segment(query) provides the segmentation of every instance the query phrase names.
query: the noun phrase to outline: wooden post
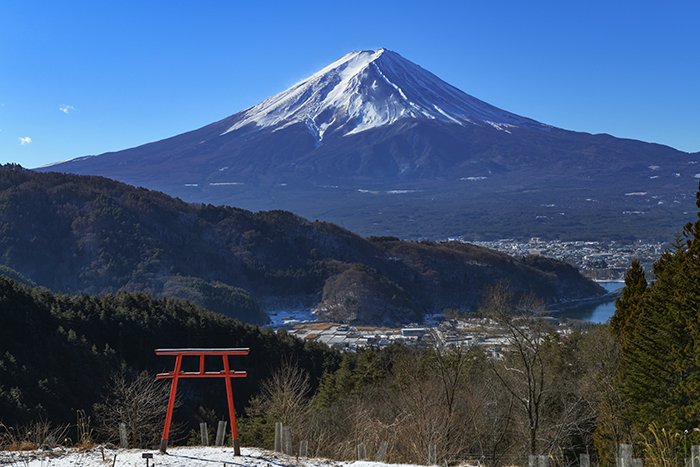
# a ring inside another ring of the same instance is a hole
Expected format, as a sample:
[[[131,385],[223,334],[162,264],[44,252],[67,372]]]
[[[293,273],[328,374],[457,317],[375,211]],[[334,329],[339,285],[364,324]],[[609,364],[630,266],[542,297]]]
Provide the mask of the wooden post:
[[[292,436],[291,431],[289,427],[283,425],[282,429],[283,447],[283,453],[287,455],[292,455]]]
[[[302,440],[301,442],[300,440],[299,453],[299,457],[303,457],[304,458],[308,457],[308,440]]]
[[[538,456],[530,454],[528,457],[528,467],[538,467]]]
[[[386,460],[386,456],[388,448],[388,442],[386,441],[382,441],[379,447],[375,457],[375,461],[378,462],[384,463]]]
[[[208,446],[209,444],[209,438],[208,427],[206,422],[202,422],[201,424],[200,422],[200,431],[201,445],[204,446]]]
[[[632,467],[632,462],[633,448],[631,444],[619,444],[618,449],[618,467]]]
[[[275,426],[274,450],[274,451],[278,453],[282,453],[282,424],[281,422],[277,422],[276,421]]]
[[[360,461],[366,460],[367,456],[366,455],[366,447],[364,443],[359,443],[361,444],[358,444],[356,449],[357,451],[357,460]]]
[[[544,455],[539,455],[538,458],[538,467],[548,467],[549,465],[549,461],[548,456]]]
[[[692,445],[691,448],[691,467],[700,467],[700,445]]]
[[[129,449],[128,435],[126,427],[126,424],[122,422],[123,423],[119,423],[119,427],[120,447],[126,449]]]
[[[216,436],[215,443],[216,446],[223,446],[225,442],[226,430],[227,422],[225,421],[219,421],[218,423]]]
[[[428,449],[428,465],[436,465],[437,463],[437,448],[435,444],[429,444]]]
[[[582,467],[590,467],[590,458],[589,454],[581,454],[579,458],[579,466]]]

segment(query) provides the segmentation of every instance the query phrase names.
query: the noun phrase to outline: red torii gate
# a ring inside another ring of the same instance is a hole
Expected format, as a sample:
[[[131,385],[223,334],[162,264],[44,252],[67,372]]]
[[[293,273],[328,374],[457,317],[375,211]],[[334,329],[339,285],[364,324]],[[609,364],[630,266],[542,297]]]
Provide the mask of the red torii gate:
[[[155,349],[155,354],[159,356],[175,356],[175,366],[172,372],[156,374],[156,379],[172,379],[171,387],[160,449],[162,453],[166,452],[173,410],[176,396],[178,380],[182,378],[224,378],[225,380],[233,447],[236,456],[240,456],[240,445],[238,439],[238,432],[236,420],[231,378],[243,378],[247,376],[246,371],[230,371],[229,356],[244,356],[249,354],[249,348],[176,348],[172,349]],[[205,371],[205,356],[221,356],[223,361],[223,371]],[[181,370],[183,357],[199,357],[199,372],[186,372]]]

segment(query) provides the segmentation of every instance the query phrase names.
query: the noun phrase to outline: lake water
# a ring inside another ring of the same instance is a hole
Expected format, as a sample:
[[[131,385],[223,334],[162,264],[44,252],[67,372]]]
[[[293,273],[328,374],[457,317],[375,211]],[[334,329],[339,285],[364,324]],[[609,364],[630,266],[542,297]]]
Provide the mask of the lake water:
[[[553,316],[562,317],[586,321],[597,324],[606,323],[615,312],[615,306],[614,301],[617,295],[609,297],[611,298],[603,303],[585,304],[575,305],[562,310],[552,313]],[[624,282],[614,281],[604,281],[598,283],[611,293],[618,292],[624,287]]]

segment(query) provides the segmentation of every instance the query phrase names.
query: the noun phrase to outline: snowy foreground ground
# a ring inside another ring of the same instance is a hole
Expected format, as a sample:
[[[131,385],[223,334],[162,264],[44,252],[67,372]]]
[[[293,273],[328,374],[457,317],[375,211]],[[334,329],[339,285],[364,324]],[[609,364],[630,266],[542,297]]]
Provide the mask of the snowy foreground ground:
[[[289,466],[332,467],[350,466],[357,467],[416,467],[408,464],[390,464],[362,461],[346,462],[323,459],[298,459],[255,448],[241,448],[242,456],[234,457],[232,448],[208,447],[174,447],[169,449],[167,454],[162,454],[157,451],[116,449],[104,448],[104,461],[101,448],[85,450],[65,449],[57,449],[49,451],[0,451],[0,465],[5,466],[30,467],[86,467],[90,466],[109,467],[146,467],[146,460],[142,457],[142,453],[152,453],[154,458],[149,461],[149,466],[162,467],[228,467],[285,467]]]

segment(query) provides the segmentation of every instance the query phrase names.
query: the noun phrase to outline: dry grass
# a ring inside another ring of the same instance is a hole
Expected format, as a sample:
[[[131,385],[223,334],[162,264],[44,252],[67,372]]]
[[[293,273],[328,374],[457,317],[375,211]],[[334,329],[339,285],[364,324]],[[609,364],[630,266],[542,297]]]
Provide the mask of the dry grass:
[[[76,419],[77,436],[76,447],[81,450],[92,449],[96,444],[93,439],[93,431],[91,427],[91,419],[84,410],[78,410],[76,413]]]
[[[67,437],[70,425],[56,426],[52,426],[50,422],[46,421],[38,421],[18,428],[8,427],[0,422],[0,449],[15,451],[25,451],[43,448],[53,448],[60,445],[71,444],[71,440]]]
[[[647,432],[643,436],[643,441],[642,445],[645,461],[645,465],[651,467],[674,467],[680,465],[684,454],[684,438],[683,434],[677,431],[663,428],[660,428],[657,424],[653,423],[648,426]]]

